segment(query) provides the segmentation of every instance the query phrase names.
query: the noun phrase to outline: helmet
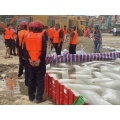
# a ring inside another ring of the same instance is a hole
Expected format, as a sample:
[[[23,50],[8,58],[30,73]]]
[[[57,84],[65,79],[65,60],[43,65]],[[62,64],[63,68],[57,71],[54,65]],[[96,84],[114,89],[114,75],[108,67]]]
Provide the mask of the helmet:
[[[72,27],[75,31],[76,27],[77,26],[72,26],[71,29]]]
[[[22,21],[20,24],[20,26],[27,26],[27,22],[26,21]]]
[[[43,27],[43,25],[41,21],[37,20],[34,22],[34,28],[37,28],[42,29]]]
[[[35,27],[34,26],[34,22],[30,22],[29,24],[29,28]]]

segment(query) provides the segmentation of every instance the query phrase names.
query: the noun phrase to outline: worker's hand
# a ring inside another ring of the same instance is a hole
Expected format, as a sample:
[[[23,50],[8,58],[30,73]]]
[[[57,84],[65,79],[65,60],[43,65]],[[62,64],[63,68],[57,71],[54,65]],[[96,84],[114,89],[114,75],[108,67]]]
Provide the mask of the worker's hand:
[[[30,65],[34,67],[34,63],[30,58],[29,61]]]
[[[60,44],[58,44],[58,49],[60,46]]]
[[[38,59],[35,63],[34,61],[34,66],[37,67],[38,67],[40,63],[40,59]]]
[[[70,45],[70,43],[68,46],[69,49]]]

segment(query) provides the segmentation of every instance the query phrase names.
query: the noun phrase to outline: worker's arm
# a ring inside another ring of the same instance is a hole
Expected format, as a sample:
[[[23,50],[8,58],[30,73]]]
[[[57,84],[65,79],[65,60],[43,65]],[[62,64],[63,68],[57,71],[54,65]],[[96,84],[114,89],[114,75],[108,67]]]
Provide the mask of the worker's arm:
[[[60,29],[59,36],[58,46],[59,48],[62,41],[63,36],[64,38],[64,32],[61,30]]]
[[[48,35],[46,31],[45,30],[44,35],[47,42],[48,39]]]
[[[4,41],[5,43],[5,28],[3,31],[3,35]]]
[[[19,41],[18,32],[17,33],[16,44],[17,52],[17,56],[19,53]]]
[[[25,60],[28,60],[30,57],[26,48],[26,45],[24,43],[23,48],[23,55]]]
[[[46,55],[47,43],[45,37],[43,35],[42,40],[42,49],[41,54],[39,58],[40,58],[40,61],[44,61],[46,57]]]
[[[102,44],[102,33],[100,31],[100,36],[101,46]]]

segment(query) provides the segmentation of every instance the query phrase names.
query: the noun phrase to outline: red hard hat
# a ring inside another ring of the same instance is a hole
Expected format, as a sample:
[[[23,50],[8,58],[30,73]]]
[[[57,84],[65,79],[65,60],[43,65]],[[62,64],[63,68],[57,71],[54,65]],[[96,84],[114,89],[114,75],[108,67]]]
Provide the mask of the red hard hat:
[[[43,29],[43,25],[41,21],[37,20],[34,22],[34,27],[37,28],[41,29],[42,27]]]
[[[26,21],[22,21],[20,24],[20,26],[27,26],[27,22]]]
[[[30,22],[29,24],[29,28],[35,27],[34,26],[34,22]]]

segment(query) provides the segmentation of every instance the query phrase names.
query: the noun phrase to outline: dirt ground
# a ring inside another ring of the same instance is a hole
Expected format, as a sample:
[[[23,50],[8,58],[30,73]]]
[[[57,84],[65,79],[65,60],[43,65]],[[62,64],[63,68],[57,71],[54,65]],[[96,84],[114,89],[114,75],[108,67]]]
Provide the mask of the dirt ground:
[[[16,91],[11,91],[9,88],[8,90],[9,84],[8,85],[7,90],[5,85],[6,83],[6,82],[2,76],[1,78],[1,76],[8,75],[9,78],[11,76],[9,76],[10,74],[8,73],[15,73],[15,75],[17,75],[18,67],[18,56],[12,56],[13,58],[4,59],[5,50],[5,46],[3,41],[3,37],[1,35],[0,37],[0,104],[5,105],[36,105],[35,103],[31,102],[29,102],[27,95],[27,89],[24,85],[24,79],[17,79],[17,77],[15,81],[16,83]],[[107,33],[103,33],[102,35],[103,39],[102,46],[101,45],[101,52],[107,52],[105,51],[107,50],[102,48],[104,46],[109,46],[115,48],[116,50],[120,50],[120,36],[114,37],[116,36],[112,36],[112,34]],[[81,45],[84,45],[85,51],[88,53],[92,53],[93,51],[93,41],[91,39],[83,37],[79,37],[77,43],[78,41],[77,47],[77,51],[80,51],[81,47]],[[47,99],[47,101],[40,104],[45,105],[54,105],[55,103],[49,98],[45,95],[45,96]],[[62,50],[67,49],[68,51],[68,42],[65,42],[63,45]]]

